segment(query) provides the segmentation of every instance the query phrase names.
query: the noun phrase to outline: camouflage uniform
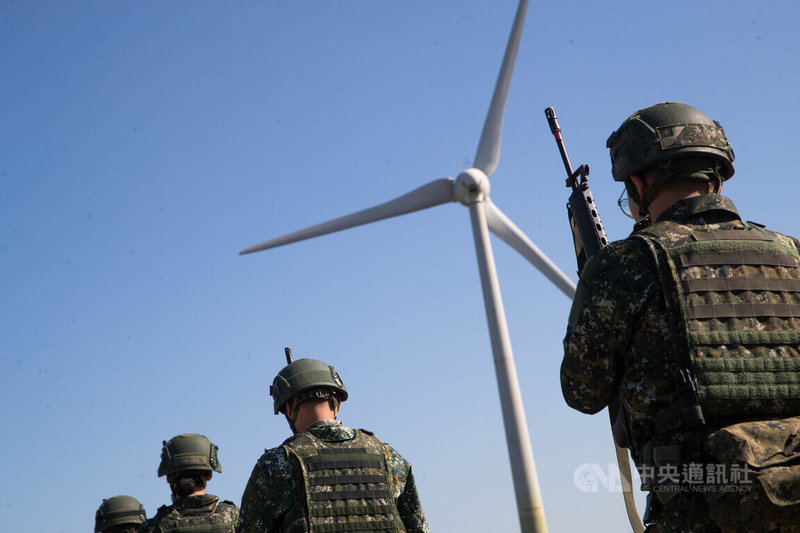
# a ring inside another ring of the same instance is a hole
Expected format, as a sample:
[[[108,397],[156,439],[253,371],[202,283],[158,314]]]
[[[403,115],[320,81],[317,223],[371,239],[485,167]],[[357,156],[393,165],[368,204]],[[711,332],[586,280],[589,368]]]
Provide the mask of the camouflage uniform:
[[[624,409],[631,454],[640,471],[649,461],[653,446],[684,445],[692,440],[699,443],[698,453],[702,453],[703,444],[711,433],[724,425],[721,421],[698,430],[670,433],[655,439],[653,420],[678,399],[672,377],[679,371],[681,343],[666,302],[662,280],[653,253],[646,240],[633,235],[629,238],[609,244],[588,262],[583,270],[571,311],[564,346],[565,353],[561,368],[562,391],[567,404],[581,412],[592,414],[602,410],[618,396]],[[661,215],[656,223],[642,231],[656,234],[668,224],[673,224],[675,240],[682,236],[680,227],[707,231],[746,229],[731,201],[714,193],[678,201]],[[686,531],[688,522],[694,522],[693,531],[721,531],[719,527],[709,519],[706,500],[681,491],[669,497],[659,497],[663,504],[658,524],[661,531]],[[777,514],[764,514],[756,519],[759,529],[736,529],[736,531],[800,531],[800,527],[777,529],[779,525],[800,523],[796,504],[793,518],[777,517],[772,525],[767,520]],[[774,347],[756,346],[749,348],[758,355],[797,357],[800,345]],[[762,401],[752,400],[743,407],[740,420],[753,419],[775,407],[776,412],[785,406],[771,406]],[[787,248],[800,249],[797,239],[769,232]],[[737,495],[716,498],[735,508]],[[746,498],[756,498],[755,494],[738,496],[739,502]],[[725,440],[717,432],[712,438]],[[775,490],[792,492],[784,487]]]
[[[292,528],[298,531],[307,531],[307,525],[303,517],[306,513],[296,512],[307,505],[302,501],[304,490],[303,473],[297,458],[286,448],[293,440],[305,438],[307,433],[325,443],[339,443],[354,440],[358,432],[369,433],[347,427],[334,420],[323,420],[314,423],[306,431],[289,439],[281,446],[266,451],[256,464],[243,494],[237,533],[278,533]],[[405,530],[409,533],[430,533],[422,510],[411,467],[395,450],[373,437],[374,441],[380,444],[390,466],[390,486],[395,489],[390,499],[386,498],[384,504],[395,504]],[[348,517],[331,517],[329,522],[340,521]]]
[[[177,500],[173,505],[160,507],[154,517],[148,520],[139,528],[138,533],[161,533],[187,531],[202,533],[232,533],[239,516],[239,511],[233,502],[227,501],[220,501],[218,497],[210,494],[188,496]]]

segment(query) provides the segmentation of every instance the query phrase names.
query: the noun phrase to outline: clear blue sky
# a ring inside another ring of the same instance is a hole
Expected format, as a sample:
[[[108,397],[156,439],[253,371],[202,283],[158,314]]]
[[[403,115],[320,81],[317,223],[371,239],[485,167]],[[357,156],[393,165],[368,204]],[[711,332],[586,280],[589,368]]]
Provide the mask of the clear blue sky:
[[[236,253],[252,244],[393,198],[438,177],[455,176],[472,161],[515,9],[515,0],[473,1],[54,2],[5,0],[0,5],[0,393],[4,484],[0,484],[0,520],[5,531],[89,531],[101,498],[127,493],[142,501],[150,515],[169,500],[168,486],[155,476],[162,441],[182,432],[203,432],[219,445],[223,471],[211,481],[209,491],[238,503],[255,459],[290,435],[283,419],[273,416],[266,388],[283,363],[283,347],[335,364],[352,394],[340,415],[345,424],[372,429],[412,461],[433,532],[515,531],[517,520],[490,347],[467,209],[453,204],[243,258]],[[542,111],[555,106],[573,162],[592,164],[591,182],[610,238],[623,238],[631,228],[614,203],[622,187],[611,181],[605,139],[634,110],[665,100],[686,101],[723,123],[736,152],[736,174],[725,188],[746,218],[798,235],[797,106],[800,4],[795,1],[622,2],[531,2],[509,99],[500,164],[492,179],[492,200],[574,279],[574,259],[566,219],[563,169]],[[521,257],[495,239],[495,253],[550,531],[628,532],[621,493],[579,491],[574,472],[584,463],[614,464],[605,414],[588,417],[565,407],[557,378],[569,301]]]

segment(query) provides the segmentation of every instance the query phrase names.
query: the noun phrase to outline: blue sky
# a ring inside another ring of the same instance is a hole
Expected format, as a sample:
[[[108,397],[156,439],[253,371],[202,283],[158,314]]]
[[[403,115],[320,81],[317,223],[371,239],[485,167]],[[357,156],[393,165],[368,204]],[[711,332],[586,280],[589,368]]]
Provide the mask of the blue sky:
[[[267,387],[283,363],[283,347],[333,363],[352,393],[340,416],[344,423],[373,430],[412,461],[432,531],[514,531],[517,520],[489,341],[467,209],[452,204],[243,258],[237,251],[258,242],[391,199],[438,177],[455,176],[472,162],[516,5],[513,0],[444,2],[322,1],[276,2],[58,2],[0,1],[0,295],[0,420],[4,482],[0,488],[0,517],[8,531],[88,531],[101,498],[127,493],[142,501],[150,515],[170,499],[167,484],[155,476],[162,441],[182,432],[203,432],[219,445],[223,473],[214,477],[208,490],[237,503],[257,457],[290,435],[283,419],[272,415]],[[507,108],[500,165],[492,178],[492,200],[574,280],[575,265],[566,219],[563,169],[543,115],[544,107],[555,106],[573,163],[590,163],[590,181],[610,238],[623,238],[631,228],[614,203],[622,187],[612,181],[604,140],[631,112],[660,101],[679,100],[698,106],[723,124],[737,154],[735,175],[725,189],[746,218],[798,235],[796,164],[800,43],[795,32],[800,9],[798,2],[678,1],[668,5],[625,0],[612,3],[583,1],[531,2]],[[516,253],[494,239],[496,262],[550,531],[628,532],[621,494],[599,487],[595,493],[579,490],[581,464],[614,464],[606,415],[584,416],[565,407],[557,378],[569,300]]]

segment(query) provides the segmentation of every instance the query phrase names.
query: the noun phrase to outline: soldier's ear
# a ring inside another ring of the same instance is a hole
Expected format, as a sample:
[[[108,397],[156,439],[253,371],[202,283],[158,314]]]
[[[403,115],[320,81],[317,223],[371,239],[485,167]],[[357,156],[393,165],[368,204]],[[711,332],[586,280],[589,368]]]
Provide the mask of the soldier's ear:
[[[643,198],[646,190],[647,189],[647,185],[645,181],[643,176],[639,174],[632,174],[629,178],[633,184],[638,194],[638,198]]]

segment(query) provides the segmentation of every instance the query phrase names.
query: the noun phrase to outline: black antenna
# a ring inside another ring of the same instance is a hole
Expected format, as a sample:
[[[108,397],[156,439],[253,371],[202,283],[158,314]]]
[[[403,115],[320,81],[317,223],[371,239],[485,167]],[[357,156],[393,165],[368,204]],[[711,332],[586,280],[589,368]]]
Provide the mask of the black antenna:
[[[290,347],[285,347],[285,354],[287,362],[287,364],[289,364],[293,363],[293,357],[292,352]]]

